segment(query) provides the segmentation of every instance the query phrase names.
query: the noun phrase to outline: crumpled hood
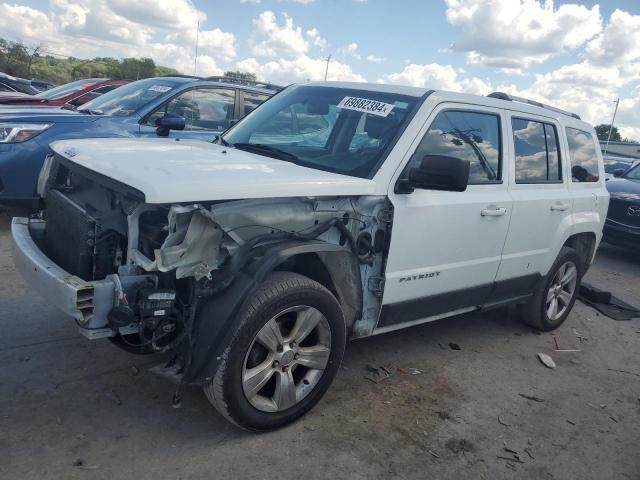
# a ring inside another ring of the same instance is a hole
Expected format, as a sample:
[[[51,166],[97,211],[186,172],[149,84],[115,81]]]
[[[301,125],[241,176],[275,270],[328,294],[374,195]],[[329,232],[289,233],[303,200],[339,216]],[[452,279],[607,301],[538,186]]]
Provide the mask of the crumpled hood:
[[[111,178],[143,193],[147,203],[178,203],[236,199],[311,196],[361,195],[374,194],[375,183],[371,180],[336,174],[300,166],[284,161],[210,143],[200,140],[151,139],[96,139],[62,140],[51,143],[51,148],[57,153],[88,169]]]

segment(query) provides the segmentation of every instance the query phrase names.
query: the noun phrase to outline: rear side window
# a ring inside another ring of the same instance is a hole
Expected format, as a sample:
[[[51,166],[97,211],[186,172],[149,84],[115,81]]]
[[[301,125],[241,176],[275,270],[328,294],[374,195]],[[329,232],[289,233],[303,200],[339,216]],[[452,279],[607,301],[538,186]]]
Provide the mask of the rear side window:
[[[569,146],[572,180],[574,182],[597,182],[599,179],[598,166],[598,160],[595,143],[592,134],[588,132],[572,128],[566,127],[566,133]]]
[[[515,175],[516,183],[556,183],[562,181],[561,161],[559,152],[556,127],[550,124],[527,119],[513,118],[512,124],[515,152]]]
[[[468,160],[470,164],[469,184],[495,183],[501,181],[501,172],[500,163],[501,159],[500,124],[499,116],[494,114],[465,111],[455,111],[451,110],[439,112],[425,136],[422,140],[416,152],[421,155],[439,155]]]
[[[243,97],[244,115],[247,115],[270,97],[268,95],[250,92],[243,92]]]

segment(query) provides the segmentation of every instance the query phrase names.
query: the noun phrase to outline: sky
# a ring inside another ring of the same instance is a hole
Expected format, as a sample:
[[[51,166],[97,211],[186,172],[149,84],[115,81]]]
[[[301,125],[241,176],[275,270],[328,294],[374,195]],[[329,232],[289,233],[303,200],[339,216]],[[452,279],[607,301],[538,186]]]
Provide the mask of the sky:
[[[542,101],[575,112],[594,124],[610,123],[616,98],[621,98],[616,123],[624,137],[640,140],[640,0],[574,1],[528,0],[109,0],[21,0],[0,2],[0,37],[23,42],[31,46],[42,45],[46,51],[83,58],[99,56],[150,57],[158,64],[174,67],[186,74],[217,75],[231,69],[255,73],[260,80],[283,83],[323,80],[329,55],[328,80],[397,83],[485,95],[498,90]],[[198,39],[198,59],[195,63],[196,35]]]

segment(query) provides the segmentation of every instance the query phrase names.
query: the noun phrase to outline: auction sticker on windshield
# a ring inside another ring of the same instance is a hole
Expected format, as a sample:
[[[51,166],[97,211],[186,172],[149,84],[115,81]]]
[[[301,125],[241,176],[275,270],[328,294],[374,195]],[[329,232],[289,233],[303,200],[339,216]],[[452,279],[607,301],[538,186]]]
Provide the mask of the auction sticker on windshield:
[[[160,85],[154,85],[150,87],[147,90],[155,92],[164,93],[172,89],[170,88],[172,87]]]
[[[337,106],[339,108],[358,111],[384,117],[389,116],[395,105],[368,99],[348,96],[343,98]]]

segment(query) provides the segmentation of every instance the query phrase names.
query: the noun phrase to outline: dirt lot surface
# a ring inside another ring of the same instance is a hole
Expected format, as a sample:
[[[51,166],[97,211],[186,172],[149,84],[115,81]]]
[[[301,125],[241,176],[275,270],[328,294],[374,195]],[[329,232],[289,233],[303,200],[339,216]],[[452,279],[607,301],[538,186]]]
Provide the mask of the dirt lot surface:
[[[72,322],[27,290],[12,266],[8,213],[0,215],[0,479],[175,479],[252,478],[445,479],[640,479],[640,321],[614,321],[579,303],[563,326],[553,334],[537,334],[519,323],[508,310],[466,315],[349,344],[342,370],[323,401],[302,420],[279,431],[259,435],[243,433],[221,419],[198,388],[185,389],[181,409],[172,409],[173,384],[148,370],[162,358],[132,356],[104,341],[89,342],[78,334]],[[603,245],[586,280],[632,303],[640,304],[640,257]],[[385,365],[395,374],[378,384],[365,379],[367,365]],[[558,365],[555,370],[545,368],[536,357],[537,352],[549,353]],[[554,335],[562,348],[581,352],[554,352]],[[450,342],[458,344],[462,350],[452,350]]]

